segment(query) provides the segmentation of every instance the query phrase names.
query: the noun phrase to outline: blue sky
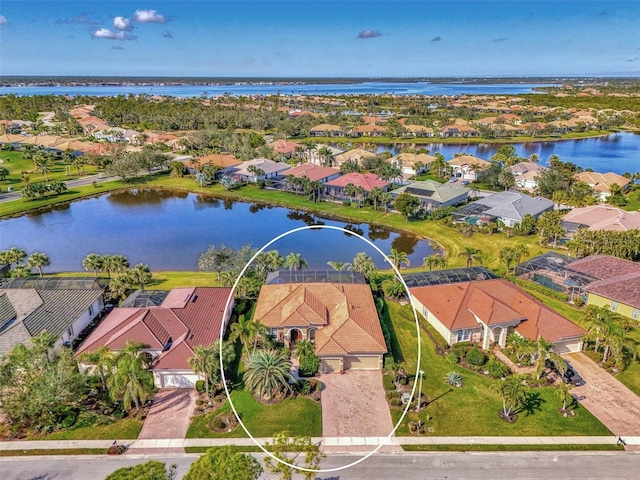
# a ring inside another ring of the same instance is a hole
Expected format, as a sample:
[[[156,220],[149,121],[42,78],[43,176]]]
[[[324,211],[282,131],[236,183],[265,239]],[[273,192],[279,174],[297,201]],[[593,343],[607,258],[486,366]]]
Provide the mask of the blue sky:
[[[379,77],[498,76],[571,76],[640,76],[640,2],[612,1],[426,1],[229,1],[60,1],[2,0],[0,7],[0,75],[104,75],[314,77]]]

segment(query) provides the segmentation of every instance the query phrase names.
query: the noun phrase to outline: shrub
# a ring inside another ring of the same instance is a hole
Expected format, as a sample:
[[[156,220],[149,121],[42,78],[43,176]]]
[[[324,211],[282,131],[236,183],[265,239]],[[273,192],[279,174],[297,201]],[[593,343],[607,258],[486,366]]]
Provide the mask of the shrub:
[[[387,399],[397,398],[401,398],[402,397],[402,393],[398,391],[394,390],[390,391],[387,391],[386,394]]]
[[[574,300],[574,305],[579,308],[583,306],[585,303],[584,298],[581,296],[577,296]]]
[[[390,374],[386,374],[382,376],[383,380],[383,386],[386,391],[392,391],[396,388],[392,377]]]
[[[445,383],[452,386],[461,387],[463,386],[464,382],[463,376],[459,373],[454,371],[449,371],[445,376],[445,380],[444,378]]]
[[[480,351],[477,347],[475,347],[468,351],[466,355],[466,359],[469,364],[477,366],[481,366],[485,364],[486,360],[484,353]]]
[[[496,358],[491,358],[487,364],[486,369],[493,378],[501,378],[507,376],[510,372],[508,368],[505,364],[500,361],[495,359]]]
[[[449,362],[453,364],[457,364],[459,362],[459,358],[457,354],[453,352],[449,352],[451,353],[447,354],[446,359]]]
[[[304,379],[300,379],[293,384],[293,388],[294,392],[300,395],[308,395],[310,394],[312,390],[312,386],[310,382],[309,381]]]
[[[402,405],[402,399],[400,398],[393,398],[389,399],[389,404],[392,406],[398,407]]]
[[[205,381],[203,380],[197,380],[195,384],[196,391],[201,394],[201,393],[205,392]]]
[[[461,342],[454,344],[451,348],[451,352],[456,354],[459,358],[464,358],[469,350],[472,346],[472,342]]]

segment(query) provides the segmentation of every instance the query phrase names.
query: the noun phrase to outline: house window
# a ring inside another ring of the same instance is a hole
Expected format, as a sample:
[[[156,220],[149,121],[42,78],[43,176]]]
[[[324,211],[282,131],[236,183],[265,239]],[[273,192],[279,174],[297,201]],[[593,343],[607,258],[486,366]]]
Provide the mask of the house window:
[[[612,301],[610,310],[614,312],[617,311],[617,307],[618,305],[617,301]]]
[[[70,341],[74,336],[74,332],[72,324],[68,329],[67,332],[67,336]]]
[[[271,328],[270,331],[270,336],[273,338],[271,339],[277,340],[278,338],[278,329],[276,328]]]
[[[427,317],[427,310],[425,306],[423,306],[423,309],[422,313],[425,318]]]
[[[316,329],[309,329],[308,332],[308,340],[313,343],[315,342]]]
[[[93,317],[94,313],[93,305],[91,305],[88,310],[90,318],[91,317]]]
[[[640,309],[636,308],[634,308],[632,314],[632,318],[635,320],[639,319]]]
[[[457,338],[457,342],[467,341],[470,340],[470,329],[467,329],[463,330],[459,330],[458,333]]]

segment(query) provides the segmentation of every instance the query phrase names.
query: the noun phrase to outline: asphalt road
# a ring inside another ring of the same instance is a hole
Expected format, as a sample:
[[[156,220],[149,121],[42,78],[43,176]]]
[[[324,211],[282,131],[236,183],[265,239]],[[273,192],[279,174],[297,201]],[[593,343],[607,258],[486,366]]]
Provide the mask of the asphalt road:
[[[345,470],[318,474],[317,478],[324,480],[422,479],[471,480],[552,479],[567,480],[571,479],[590,480],[600,479],[637,480],[640,463],[640,454],[626,452],[527,452],[473,453],[430,453],[379,454]],[[109,457],[105,456],[7,457],[0,458],[0,477],[4,480],[101,480],[117,468],[146,462],[151,459],[178,465],[178,478],[182,477],[197,455]],[[334,468],[357,460],[357,456],[332,455],[323,463],[323,469]],[[262,479],[274,479],[278,477],[263,475]]]

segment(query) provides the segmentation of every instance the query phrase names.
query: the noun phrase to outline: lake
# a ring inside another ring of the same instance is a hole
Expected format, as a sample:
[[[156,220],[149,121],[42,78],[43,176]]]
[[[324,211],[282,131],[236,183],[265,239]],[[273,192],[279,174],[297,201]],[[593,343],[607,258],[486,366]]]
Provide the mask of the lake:
[[[512,144],[519,156],[528,157],[532,154],[538,154],[541,160],[540,164],[548,166],[548,157],[553,154],[559,155],[563,161],[572,162],[585,169],[590,168],[600,173],[612,172],[620,174],[627,172],[635,173],[640,170],[640,134],[629,132],[621,132],[603,136],[590,138],[540,142],[528,142]],[[415,145],[416,148],[427,148],[431,153],[440,152],[448,159],[452,158],[454,154],[464,152],[488,160],[494,155],[501,145],[497,144],[453,144],[432,143],[421,145]],[[407,148],[408,144],[381,145],[377,146],[379,151],[391,150],[394,155],[400,152],[401,148]]]
[[[344,222],[326,219],[316,215],[284,208],[225,200],[195,194],[145,189],[132,189],[75,202],[44,213],[0,220],[0,251],[15,246],[25,249],[27,253],[42,252],[50,256],[51,264],[44,272],[83,270],[81,261],[89,253],[126,255],[132,265],[142,262],[148,264],[152,270],[196,270],[199,256],[211,244],[239,247],[248,242],[258,249],[273,238],[291,229],[307,225],[324,224],[350,229],[370,240],[387,255],[393,248],[408,254],[412,265],[421,265],[424,257],[435,253],[428,241],[411,235],[365,224],[351,225]],[[373,258],[378,267],[385,268],[385,261],[375,249],[356,237],[337,230],[324,229],[302,231],[283,238],[269,248],[278,250],[283,257],[292,252],[302,253],[312,269],[330,269],[326,261],[350,262],[358,252],[365,252]]]
[[[142,94],[179,97],[199,97],[205,94],[212,97],[227,94],[235,96],[280,94],[285,95],[373,95],[387,93],[401,95],[460,95],[464,94],[513,95],[528,93],[538,93],[532,89],[539,87],[556,86],[555,84],[519,84],[515,83],[481,84],[448,83],[444,84],[421,82],[360,82],[349,84],[245,84],[221,85],[129,85],[61,86],[22,86],[0,87],[0,95],[14,94],[21,96],[41,95],[100,96],[113,96],[135,94]]]

